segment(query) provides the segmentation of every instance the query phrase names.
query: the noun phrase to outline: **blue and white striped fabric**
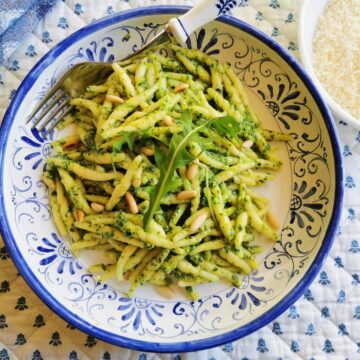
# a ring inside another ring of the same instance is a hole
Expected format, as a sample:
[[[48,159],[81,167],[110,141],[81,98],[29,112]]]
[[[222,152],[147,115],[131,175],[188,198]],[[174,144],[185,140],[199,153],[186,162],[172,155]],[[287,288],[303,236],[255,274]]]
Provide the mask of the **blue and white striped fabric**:
[[[2,0],[0,3],[0,64],[3,64],[34,29],[39,20],[43,18],[46,14],[53,6],[57,0]]]
[[[331,253],[315,281],[300,299],[276,320],[260,330],[240,340],[217,348],[186,354],[152,354],[133,351],[110,345],[81,332],[62,320],[41,302],[18,274],[1,239],[0,244],[0,360],[17,359],[70,359],[173,360],[293,360],[297,359],[316,360],[353,360],[360,359],[360,133],[340,120],[336,122],[342,144],[346,179],[343,217]],[[5,66],[0,66],[0,121],[20,82],[42,55],[71,33],[95,19],[120,11],[139,6],[163,4],[192,5],[191,0],[58,0],[53,9],[36,26],[34,30],[8,59]],[[233,11],[233,15],[257,27],[271,36],[297,57],[297,33],[299,0],[247,0],[242,2],[242,6]],[[0,0],[0,10],[6,9],[4,4],[14,5],[18,0]],[[1,32],[12,23],[0,16]],[[28,3],[41,3],[34,0]]]

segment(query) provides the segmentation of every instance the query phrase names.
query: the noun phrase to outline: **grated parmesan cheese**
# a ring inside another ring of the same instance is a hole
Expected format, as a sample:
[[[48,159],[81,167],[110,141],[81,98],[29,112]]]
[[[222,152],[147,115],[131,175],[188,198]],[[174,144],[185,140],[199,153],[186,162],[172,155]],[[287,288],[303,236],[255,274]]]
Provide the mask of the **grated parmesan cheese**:
[[[315,34],[313,44],[313,63],[316,75],[328,93],[336,102],[350,113],[356,118],[360,120],[360,0],[330,0],[327,5],[324,14],[320,19]]]

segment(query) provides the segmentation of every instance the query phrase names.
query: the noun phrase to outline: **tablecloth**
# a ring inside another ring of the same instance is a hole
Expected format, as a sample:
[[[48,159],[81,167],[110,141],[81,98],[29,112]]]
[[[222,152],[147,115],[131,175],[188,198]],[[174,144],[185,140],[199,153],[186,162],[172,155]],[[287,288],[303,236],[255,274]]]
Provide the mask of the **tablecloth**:
[[[56,2],[56,0],[2,0],[0,3],[0,65],[4,63],[20,45],[29,32],[32,32],[39,20],[42,19]]]
[[[15,359],[30,359],[34,360],[49,359],[119,359],[150,360],[161,359],[174,360],[197,359],[203,360],[308,359],[360,359],[360,160],[360,132],[348,126],[341,119],[336,121],[341,140],[345,167],[345,190],[344,207],[340,227],[331,252],[317,278],[303,296],[280,317],[257,332],[235,342],[219,347],[194,353],[172,354],[152,354],[128,350],[105,343],[76,329],[68,324],[43,304],[27,285],[17,271],[0,237],[0,360]],[[91,0],[58,0],[55,6],[38,24],[34,32],[28,36],[0,69],[0,120],[4,114],[9,103],[21,81],[40,57],[61,40],[86,24],[105,15],[135,7],[162,4],[177,4],[192,5],[193,1],[181,0],[109,0],[105,1]],[[299,7],[302,0],[245,0],[233,11],[233,15],[246,21],[272,36],[294,55],[298,57],[297,32]]]

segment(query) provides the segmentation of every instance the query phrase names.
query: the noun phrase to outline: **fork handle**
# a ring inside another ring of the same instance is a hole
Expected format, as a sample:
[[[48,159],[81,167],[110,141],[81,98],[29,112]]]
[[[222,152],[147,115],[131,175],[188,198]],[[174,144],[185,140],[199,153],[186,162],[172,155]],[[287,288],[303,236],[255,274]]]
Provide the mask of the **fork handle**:
[[[169,26],[171,33],[182,46],[186,46],[186,41],[195,30],[222,15],[227,13],[237,5],[237,0],[200,0],[192,9],[179,17],[170,19]]]

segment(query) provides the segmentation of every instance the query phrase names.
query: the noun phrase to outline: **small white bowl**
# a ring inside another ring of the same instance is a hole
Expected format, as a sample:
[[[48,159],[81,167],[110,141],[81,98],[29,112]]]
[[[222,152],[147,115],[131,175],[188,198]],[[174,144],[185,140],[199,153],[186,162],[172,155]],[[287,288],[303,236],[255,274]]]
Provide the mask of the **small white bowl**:
[[[324,12],[327,4],[329,0],[319,0],[315,1],[311,0],[303,0],[300,12],[300,18],[298,30],[299,48],[302,63],[308,73],[321,93],[335,117],[342,120],[353,127],[360,129],[360,119],[357,119],[346,110],[333,98],[329,94],[316,76],[312,62],[313,50],[313,39],[317,24],[319,19]]]

